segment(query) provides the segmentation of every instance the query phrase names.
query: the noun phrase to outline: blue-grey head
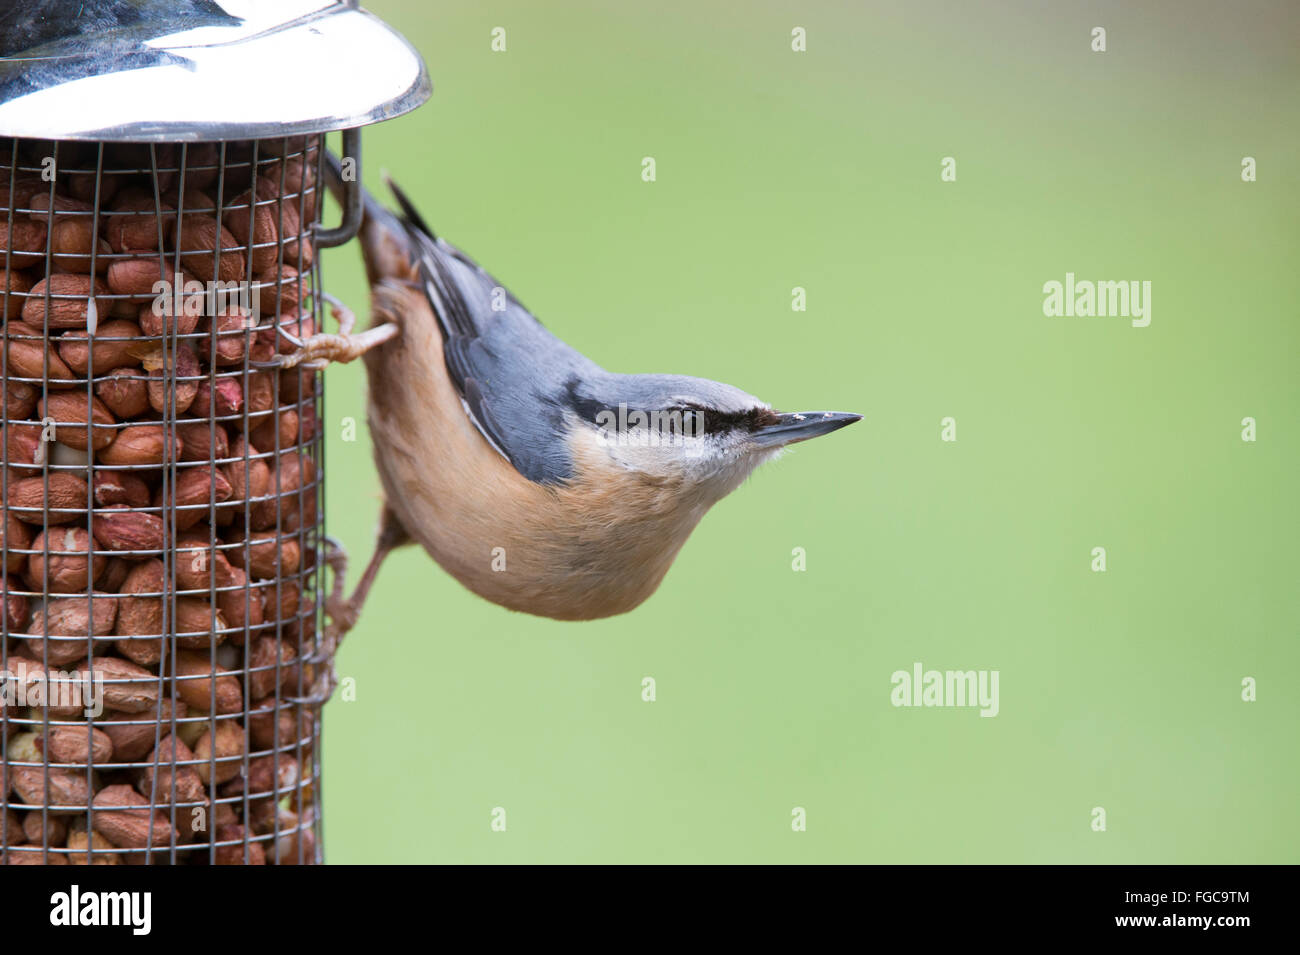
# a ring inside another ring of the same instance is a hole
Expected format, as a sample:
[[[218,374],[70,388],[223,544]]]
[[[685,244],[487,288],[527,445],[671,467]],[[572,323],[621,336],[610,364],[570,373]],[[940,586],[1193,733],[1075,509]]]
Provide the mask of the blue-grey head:
[[[703,498],[711,504],[735,488],[760,464],[781,454],[787,446],[832,432],[861,419],[859,414],[826,411],[783,413],[741,389],[713,380],[670,374],[619,375],[602,372],[584,378],[572,377],[566,384],[566,404],[572,409],[571,428],[584,428],[615,465],[653,482],[669,480],[700,488]]]

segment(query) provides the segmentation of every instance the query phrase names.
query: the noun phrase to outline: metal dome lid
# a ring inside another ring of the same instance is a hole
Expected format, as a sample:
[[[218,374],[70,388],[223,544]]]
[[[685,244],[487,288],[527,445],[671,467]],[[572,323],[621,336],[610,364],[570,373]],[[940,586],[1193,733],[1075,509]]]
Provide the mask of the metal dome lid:
[[[68,140],[178,142],[280,137],[362,126],[409,112],[429,98],[431,86],[422,58],[407,41],[376,17],[343,0],[0,0],[0,136]]]

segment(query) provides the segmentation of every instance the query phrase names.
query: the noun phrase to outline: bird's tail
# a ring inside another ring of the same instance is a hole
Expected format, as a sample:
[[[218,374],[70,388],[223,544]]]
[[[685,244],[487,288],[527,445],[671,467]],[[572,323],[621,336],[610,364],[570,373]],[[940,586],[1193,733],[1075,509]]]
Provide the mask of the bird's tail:
[[[384,279],[411,281],[418,275],[417,256],[409,237],[406,226],[398,216],[386,208],[366,188],[362,187],[363,216],[358,235],[369,283],[373,288]],[[338,203],[343,204],[345,189],[342,165],[338,157],[327,151],[325,159],[325,178],[327,187]],[[390,184],[405,212],[409,206],[409,200]]]
[[[405,192],[384,171],[383,178],[385,183],[399,204],[407,226],[415,228],[430,239],[436,240],[437,236],[425,221]]]

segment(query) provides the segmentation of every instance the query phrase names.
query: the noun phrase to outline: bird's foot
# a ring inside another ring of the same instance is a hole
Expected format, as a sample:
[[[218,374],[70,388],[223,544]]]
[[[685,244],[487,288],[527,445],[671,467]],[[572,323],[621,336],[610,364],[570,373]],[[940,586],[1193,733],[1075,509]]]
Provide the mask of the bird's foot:
[[[337,335],[323,332],[301,339],[293,335],[283,326],[278,326],[278,334],[295,347],[291,353],[276,356],[270,363],[280,368],[302,367],[313,370],[322,369],[332,362],[348,363],[381,344],[397,336],[400,332],[399,326],[391,321],[353,334],[356,321],[354,313],[335,297],[322,292],[321,297],[330,304],[330,310],[339,327]]]
[[[330,698],[338,683],[334,666],[335,656],[343,637],[353,629],[380,567],[389,552],[410,540],[404,529],[390,510],[386,506],[381,516],[379,535],[375,551],[352,597],[343,597],[347,565],[347,553],[335,538],[326,537],[327,550],[324,559],[332,574],[332,588],[324,603],[327,620],[322,637],[311,656],[311,661],[316,668],[311,690],[306,697],[291,699],[290,702],[323,705]]]
[[[343,595],[347,564],[347,554],[341,543],[328,535],[324,540],[326,550],[324,560],[332,575],[332,588],[324,603],[326,621],[321,638],[313,648],[308,658],[314,672],[312,683],[305,696],[287,698],[287,702],[304,705],[322,706],[329,700],[337,686],[338,681],[335,670],[335,656],[343,636],[355,625],[357,614],[350,601],[344,600]]]
[[[316,663],[315,668],[315,676],[305,696],[296,697],[292,696],[285,697],[285,702],[297,705],[312,706],[322,706],[330,699],[338,684],[332,657]]]

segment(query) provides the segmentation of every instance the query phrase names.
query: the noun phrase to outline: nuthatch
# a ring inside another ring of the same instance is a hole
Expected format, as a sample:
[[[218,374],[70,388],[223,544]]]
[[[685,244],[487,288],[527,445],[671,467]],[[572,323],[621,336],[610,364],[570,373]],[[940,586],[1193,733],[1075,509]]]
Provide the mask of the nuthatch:
[[[385,497],[376,552],[348,606],[335,609],[349,628],[386,554],[413,539],[470,591],[510,609],[567,621],[606,617],[634,609],[655,591],[688,536],[709,508],[740,485],[753,470],[792,443],[823,435],[860,419],[858,414],[819,412],[780,414],[750,394],[720,382],[678,375],[610,373],[548,332],[498,281],[430,230],[401,191],[389,182],[403,215],[397,216],[366,194],[360,240],[372,295],[372,329],[363,334],[385,339],[395,324],[401,333],[364,353],[369,383],[368,420]]]

